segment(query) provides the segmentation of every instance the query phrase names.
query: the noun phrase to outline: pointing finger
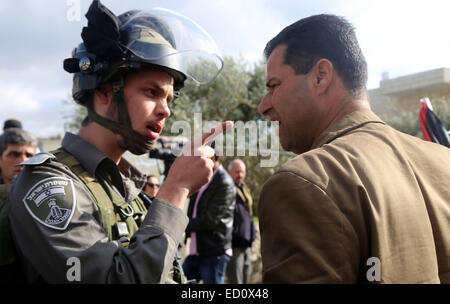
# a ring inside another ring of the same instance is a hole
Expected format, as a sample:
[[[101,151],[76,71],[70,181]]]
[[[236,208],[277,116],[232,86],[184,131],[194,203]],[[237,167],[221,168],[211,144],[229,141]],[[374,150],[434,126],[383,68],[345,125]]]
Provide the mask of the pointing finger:
[[[223,133],[234,126],[232,121],[226,121],[217,125],[210,130],[210,132],[203,133],[203,134],[201,138],[201,145],[205,145],[212,141],[214,138]]]
[[[227,121],[220,123],[214,127],[208,132],[203,133],[200,137],[194,139],[191,143],[191,144],[186,145],[183,149],[182,154],[188,156],[188,155],[192,155],[192,151],[196,151],[199,147],[204,146],[213,140],[213,139],[227,130],[232,128],[233,126],[233,122],[231,121]]]

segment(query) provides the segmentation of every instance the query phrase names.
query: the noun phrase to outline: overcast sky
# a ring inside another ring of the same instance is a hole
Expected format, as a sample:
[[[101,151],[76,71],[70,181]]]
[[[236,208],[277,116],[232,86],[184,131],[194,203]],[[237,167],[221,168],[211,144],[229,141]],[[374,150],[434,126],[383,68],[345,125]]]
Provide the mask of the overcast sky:
[[[450,67],[450,40],[448,32],[450,28],[450,1],[444,0],[376,0],[290,0],[164,0],[102,0],[103,4],[117,14],[136,8],[162,7],[176,11],[191,18],[202,26],[215,40],[223,55],[242,56],[250,61],[260,60],[266,42],[286,26],[304,17],[321,13],[329,13],[344,16],[355,26],[358,39],[367,61],[369,70],[369,89],[378,87],[382,72],[388,72],[391,78],[442,67]],[[0,0],[0,123],[11,117],[21,118],[26,129],[41,137],[63,134],[63,117],[70,110],[70,106],[63,104],[61,100],[68,100],[73,77],[62,69],[62,61],[70,56],[72,48],[81,41],[81,28],[86,25],[85,14],[92,0]],[[80,10],[80,20],[74,20],[74,12],[79,4]]]

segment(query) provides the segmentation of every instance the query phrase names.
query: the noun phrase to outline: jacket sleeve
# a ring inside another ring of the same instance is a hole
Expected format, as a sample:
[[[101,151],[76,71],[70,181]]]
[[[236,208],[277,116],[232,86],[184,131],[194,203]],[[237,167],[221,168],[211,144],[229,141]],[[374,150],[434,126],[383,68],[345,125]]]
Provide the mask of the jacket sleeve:
[[[109,241],[102,227],[100,214],[97,207],[78,178],[60,164],[54,162],[43,166],[27,166],[18,177],[12,186],[8,201],[10,225],[17,250],[22,259],[29,283],[41,279],[50,283],[68,283],[72,282],[89,283],[164,283],[171,266],[177,247],[187,223],[187,219],[182,210],[166,202],[154,200],[140,228],[133,236],[128,247],[123,247],[119,241]],[[34,186],[42,180],[64,178],[69,179],[73,182],[74,196],[60,195],[54,196],[58,205],[69,206],[72,199],[73,213],[65,229],[57,229],[38,220],[37,211],[33,213],[26,204],[25,197]],[[80,265],[79,277],[71,276],[74,265]]]
[[[267,181],[263,188],[259,204],[259,215],[261,234],[261,251],[263,263],[263,282],[268,283],[353,283],[358,280],[359,259],[359,243],[353,228],[331,198],[321,189],[314,184],[291,172],[278,172]]]
[[[222,174],[216,176],[208,189],[203,194],[200,200],[204,202],[201,207],[203,209],[197,211],[197,217],[190,219],[186,229],[186,233],[205,231],[216,229],[218,222],[232,220],[236,198],[236,192],[234,184],[229,176],[225,176],[226,172],[218,172]]]

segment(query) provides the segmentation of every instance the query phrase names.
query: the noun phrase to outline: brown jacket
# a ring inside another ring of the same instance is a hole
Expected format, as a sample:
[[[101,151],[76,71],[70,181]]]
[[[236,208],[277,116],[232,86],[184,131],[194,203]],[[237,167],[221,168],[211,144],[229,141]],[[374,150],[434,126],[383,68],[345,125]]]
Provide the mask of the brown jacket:
[[[238,186],[236,184],[235,190],[236,188],[236,193],[240,198],[243,203],[247,209],[251,217],[253,214],[253,199],[251,195],[250,190],[246,184],[244,183],[242,183],[242,189]]]
[[[262,243],[263,281],[269,283],[366,283],[373,279],[375,263],[370,257],[379,258],[381,279],[372,283],[450,283],[450,149],[399,132],[388,126],[368,109],[349,114],[323,132],[315,142],[311,150],[298,156],[284,164],[265,184],[261,194],[259,210]]]

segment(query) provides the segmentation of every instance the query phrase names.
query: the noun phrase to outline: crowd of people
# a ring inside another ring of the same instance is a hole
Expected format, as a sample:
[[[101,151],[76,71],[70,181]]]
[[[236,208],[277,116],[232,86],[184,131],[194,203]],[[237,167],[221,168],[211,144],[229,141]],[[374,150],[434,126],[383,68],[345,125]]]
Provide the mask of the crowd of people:
[[[253,199],[249,189],[244,182],[246,175],[246,165],[241,159],[235,159],[230,162],[226,171],[221,163],[218,156],[214,155],[213,175],[209,182],[202,186],[199,191],[190,197],[187,213],[189,222],[186,228],[184,242],[188,247],[188,254],[183,260],[182,268],[188,282],[200,282],[206,284],[247,284],[251,283],[252,266],[251,253],[251,246],[256,237],[256,231],[252,211],[252,205]],[[159,178],[150,174],[144,190],[152,200],[156,195],[161,184]]]
[[[242,160],[234,159],[226,170],[210,144],[214,137],[233,127],[232,121],[225,121],[185,145],[162,182],[141,172],[122,157],[126,150],[138,155],[150,151],[170,114],[170,106],[188,78],[202,84],[213,80],[223,68],[214,40],[197,24],[168,10],[133,10],[117,16],[98,1],[94,0],[86,15],[89,24],[82,31],[83,41],[64,62],[64,70],[74,74],[73,99],[87,108],[88,114],[77,134],[66,133],[57,151],[39,153],[34,157],[36,143],[32,136],[16,127],[5,131],[0,142],[2,180],[10,183],[5,205],[13,255],[11,259],[21,266],[24,281],[31,283],[79,282],[84,283],[250,283],[250,249],[255,237],[253,197],[245,183],[246,167]],[[261,235],[262,279],[264,283],[450,283],[450,168],[450,149],[404,134],[390,127],[371,111],[367,91],[367,64],[357,41],[353,26],[343,17],[323,14],[302,19],[288,26],[267,43],[264,53],[267,61],[266,93],[258,107],[261,115],[279,123],[279,139],[284,150],[294,152],[296,156],[280,167],[264,184],[256,208]],[[181,264],[177,252],[185,240],[190,253]],[[193,68],[191,53],[200,54],[203,70]],[[190,29],[198,35],[176,35]],[[68,268],[69,261],[77,261],[78,268]]]

